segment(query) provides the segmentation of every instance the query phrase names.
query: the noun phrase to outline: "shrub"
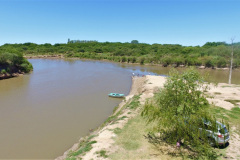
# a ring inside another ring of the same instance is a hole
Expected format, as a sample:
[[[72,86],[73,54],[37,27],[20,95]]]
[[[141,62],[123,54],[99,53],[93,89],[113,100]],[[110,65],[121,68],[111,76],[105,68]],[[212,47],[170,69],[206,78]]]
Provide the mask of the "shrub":
[[[1,74],[6,74],[7,73],[5,69],[2,69],[1,72]]]

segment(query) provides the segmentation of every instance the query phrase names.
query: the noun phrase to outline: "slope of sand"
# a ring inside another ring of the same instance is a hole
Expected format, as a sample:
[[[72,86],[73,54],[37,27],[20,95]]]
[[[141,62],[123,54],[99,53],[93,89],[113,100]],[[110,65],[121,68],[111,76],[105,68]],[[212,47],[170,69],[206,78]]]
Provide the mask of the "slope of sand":
[[[87,160],[91,159],[98,160],[104,159],[106,158],[100,157],[95,153],[101,150],[105,150],[109,154],[116,152],[118,148],[113,145],[115,143],[113,138],[117,135],[112,131],[117,128],[122,128],[128,121],[128,120],[136,115],[138,111],[133,112],[131,109],[131,114],[128,108],[124,108],[121,112],[123,113],[117,117],[119,118],[124,116],[128,117],[118,121],[118,122],[113,124],[109,123],[101,129],[96,131],[98,136],[94,137],[92,140],[98,142],[92,145],[93,148],[83,156],[80,157]],[[116,114],[125,104],[129,102],[134,95],[141,95],[139,100],[141,104],[145,103],[147,99],[153,97],[154,93],[160,88],[162,88],[167,78],[160,76],[147,76],[145,77],[132,77],[132,86],[131,90],[129,94],[119,105],[119,107],[115,113]],[[210,86],[211,89],[209,91],[210,98],[208,98],[209,102],[226,109],[230,109],[235,106],[231,104],[232,103],[223,100],[230,99],[240,100],[240,86],[234,85],[220,84],[217,87],[213,85]],[[240,152],[240,148],[239,135],[233,137],[232,142],[237,142],[228,146],[227,154],[231,157],[236,157],[235,153],[230,153],[233,151],[237,153]],[[69,150],[65,152],[63,156],[56,158],[56,160],[61,160],[66,158],[69,151],[75,151],[78,149],[79,143],[75,143]]]
[[[229,110],[230,110],[235,106],[231,103],[227,101],[230,100],[240,100],[240,85],[231,84],[231,85],[223,83],[219,83],[217,86],[211,85],[210,86],[210,90],[208,92],[211,97],[212,98],[207,98],[209,102],[209,103],[213,103],[215,105],[223,108]],[[238,106],[240,105],[239,103]]]

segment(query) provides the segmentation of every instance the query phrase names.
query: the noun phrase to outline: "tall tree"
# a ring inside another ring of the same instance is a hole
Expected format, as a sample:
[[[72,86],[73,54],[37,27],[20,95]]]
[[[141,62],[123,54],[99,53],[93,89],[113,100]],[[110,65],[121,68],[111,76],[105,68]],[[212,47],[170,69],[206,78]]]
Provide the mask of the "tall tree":
[[[234,38],[231,38],[231,44],[232,50],[231,55],[230,66],[229,79],[229,84],[231,84],[232,71],[233,59],[233,44]]]
[[[138,40],[132,40],[131,43],[134,44],[138,44],[139,43]]]
[[[178,141],[184,140],[183,146],[189,148],[199,156],[207,157],[209,159],[213,158],[217,155],[213,150],[209,144],[209,141],[215,142],[208,138],[204,130],[202,130],[203,132],[199,134],[199,128],[204,128],[204,120],[205,120],[211,123],[214,131],[216,128],[216,121],[214,117],[208,112],[209,105],[206,99],[204,91],[208,89],[208,87],[204,81],[204,80],[197,71],[192,68],[181,74],[177,70],[172,70],[164,86],[156,96],[156,102],[151,103],[147,103],[144,107],[142,115],[148,122],[154,124],[155,126],[148,135],[148,137],[154,144],[163,142],[174,145]]]

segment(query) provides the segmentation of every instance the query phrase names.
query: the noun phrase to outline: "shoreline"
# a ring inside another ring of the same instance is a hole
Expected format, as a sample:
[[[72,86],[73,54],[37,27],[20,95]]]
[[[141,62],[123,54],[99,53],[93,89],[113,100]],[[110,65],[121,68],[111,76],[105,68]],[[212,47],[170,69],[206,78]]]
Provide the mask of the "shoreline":
[[[180,68],[185,68],[194,67],[201,70],[205,69],[218,70],[229,70],[229,68],[227,67],[223,68],[213,67],[206,67],[203,65],[199,66],[195,65],[191,66],[183,65],[175,66],[174,64],[165,66],[162,64],[146,63],[142,64],[138,63],[119,62],[109,60],[105,59],[99,59],[101,60],[94,59],[90,59],[74,57],[63,57],[65,56],[61,54],[57,54],[55,55],[41,55],[23,56],[24,58],[29,59],[68,59],[85,60],[93,60],[107,62],[113,62],[123,64],[130,64],[134,65],[134,64],[138,65],[147,66],[159,66],[163,67]],[[240,66],[239,68],[233,68],[233,70],[240,70]]]
[[[11,73],[1,74],[0,72],[0,80],[12,78],[22,76],[26,73],[21,72],[23,73],[15,72],[17,73],[13,73],[9,74]]]

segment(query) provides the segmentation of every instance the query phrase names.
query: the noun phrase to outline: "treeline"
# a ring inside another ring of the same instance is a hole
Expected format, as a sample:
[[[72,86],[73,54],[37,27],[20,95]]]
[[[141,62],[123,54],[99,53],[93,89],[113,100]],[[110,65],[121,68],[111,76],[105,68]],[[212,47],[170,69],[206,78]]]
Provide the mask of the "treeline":
[[[136,63],[145,64],[143,63],[156,64],[161,64],[165,66],[171,65],[176,67],[180,65],[191,66],[199,66],[203,65],[207,67],[220,67],[218,68],[228,67],[230,61],[231,49],[231,45],[224,42],[208,42],[202,46],[183,46],[175,44],[154,44],[134,43],[106,42],[102,43],[93,41],[93,42],[78,43],[56,44],[52,45],[48,43],[39,45],[34,43],[14,44],[5,44],[0,47],[0,52],[9,53],[21,53],[28,56],[33,55],[55,55],[62,54],[66,57],[77,57],[86,59],[107,60],[119,62]],[[240,63],[240,43],[234,43],[234,67],[239,67]]]
[[[21,53],[16,50],[12,52],[11,52],[0,50],[0,79],[4,78],[5,76],[2,75],[6,75],[6,77],[10,77],[12,76],[7,74],[18,73],[26,73],[30,72],[33,68],[31,64],[32,63],[29,63],[27,59],[24,58],[22,53]]]

